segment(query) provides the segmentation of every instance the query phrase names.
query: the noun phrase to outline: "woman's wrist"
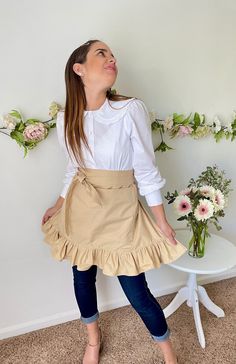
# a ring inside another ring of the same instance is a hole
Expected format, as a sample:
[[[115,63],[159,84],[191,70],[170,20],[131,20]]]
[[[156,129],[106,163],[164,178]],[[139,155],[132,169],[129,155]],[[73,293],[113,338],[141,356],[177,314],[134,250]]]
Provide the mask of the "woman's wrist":
[[[162,223],[167,223],[167,221],[164,208],[163,204],[159,204],[161,205],[150,206],[150,208],[155,218],[157,223],[164,224]]]

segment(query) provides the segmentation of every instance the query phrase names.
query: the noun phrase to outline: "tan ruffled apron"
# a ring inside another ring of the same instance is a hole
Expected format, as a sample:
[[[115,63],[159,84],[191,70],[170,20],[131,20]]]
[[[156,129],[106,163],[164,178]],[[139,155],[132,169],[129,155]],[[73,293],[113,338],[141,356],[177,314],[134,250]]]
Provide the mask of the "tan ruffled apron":
[[[92,265],[96,265],[102,269],[103,273],[109,276],[126,275],[131,276],[155,268],[159,268],[161,263],[166,264],[178,259],[187,249],[180,241],[175,246],[165,236],[139,200],[137,188],[133,170],[109,170],[85,168],[78,170],[69,187],[62,206],[41,228],[45,235],[44,241],[50,245],[52,256],[57,260],[67,259],[80,270],[86,270]]]

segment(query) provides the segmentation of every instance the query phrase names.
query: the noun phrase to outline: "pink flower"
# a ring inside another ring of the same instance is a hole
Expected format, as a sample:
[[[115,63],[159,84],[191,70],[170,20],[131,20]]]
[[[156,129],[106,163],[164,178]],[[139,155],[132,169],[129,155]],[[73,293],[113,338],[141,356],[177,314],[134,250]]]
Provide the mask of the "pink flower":
[[[214,199],[213,200],[213,204],[215,208],[216,211],[221,210],[223,209],[225,205],[225,201],[223,193],[218,189],[217,189],[215,193]]]
[[[42,140],[47,136],[48,132],[47,128],[45,127],[43,123],[39,122],[38,122],[29,125],[24,129],[23,134],[25,141],[31,141],[38,142]]]
[[[183,126],[185,125],[180,125],[177,135],[178,136],[182,137],[187,135],[191,134],[192,130],[193,130],[192,127],[188,126],[189,125]]]
[[[179,195],[181,196],[177,196],[174,202],[174,207],[175,207],[178,214],[178,215],[182,216],[187,215],[192,211],[192,207],[191,202],[189,197],[185,195]]]
[[[205,199],[200,199],[198,204],[194,211],[194,215],[198,221],[203,220],[201,221],[206,220],[213,216],[214,210],[214,205],[209,200]]]

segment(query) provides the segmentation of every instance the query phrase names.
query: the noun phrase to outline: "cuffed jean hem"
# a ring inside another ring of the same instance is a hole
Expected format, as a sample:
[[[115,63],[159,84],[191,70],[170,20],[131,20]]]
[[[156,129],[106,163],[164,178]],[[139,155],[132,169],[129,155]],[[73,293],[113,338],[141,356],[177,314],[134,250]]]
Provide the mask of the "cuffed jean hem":
[[[157,336],[151,335],[154,341],[163,341],[168,339],[170,335],[170,331],[171,332],[169,328],[167,328],[167,330],[165,334],[161,336]]]
[[[80,319],[83,323],[87,324],[95,321],[99,318],[99,312],[97,312],[97,313],[90,317],[86,318],[85,318],[81,316]]]

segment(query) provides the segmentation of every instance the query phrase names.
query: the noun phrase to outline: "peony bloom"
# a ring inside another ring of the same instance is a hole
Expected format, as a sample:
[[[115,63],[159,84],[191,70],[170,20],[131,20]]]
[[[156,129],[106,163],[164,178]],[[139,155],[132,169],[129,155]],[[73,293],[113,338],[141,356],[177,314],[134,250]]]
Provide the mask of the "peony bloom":
[[[213,216],[214,210],[214,206],[212,202],[206,199],[200,199],[198,204],[194,211],[194,215],[198,221],[203,220],[201,221],[206,220]]]
[[[208,197],[212,200],[214,199],[215,195],[215,191],[214,187],[208,185],[203,185],[205,186],[201,186],[199,189],[200,192],[203,196]]]
[[[185,195],[179,195],[181,196],[177,196],[174,202],[174,206],[176,209],[178,215],[182,216],[187,215],[192,211],[192,207],[191,202],[189,197]]]
[[[173,126],[173,118],[172,116],[168,116],[165,120],[163,124],[164,126],[164,130],[166,131],[172,128]]]
[[[61,107],[60,105],[55,102],[52,102],[49,108],[49,116],[51,116],[51,118],[55,118],[58,112],[60,111]]]
[[[38,142],[42,140],[46,137],[48,133],[48,129],[45,127],[43,123],[39,122],[33,124],[27,125],[23,132],[23,134],[25,141],[29,141]]]
[[[177,136],[183,137],[184,136],[191,134],[192,130],[193,130],[191,126],[185,125],[187,126],[182,125],[181,124],[177,133]]]
[[[213,204],[216,211],[221,210],[225,207],[225,201],[223,193],[218,189],[215,192],[214,198],[213,200]]]
[[[3,114],[2,123],[3,121],[3,126],[7,128],[7,129],[14,130],[16,125],[19,121],[18,119],[9,114],[5,114],[4,116]]]

